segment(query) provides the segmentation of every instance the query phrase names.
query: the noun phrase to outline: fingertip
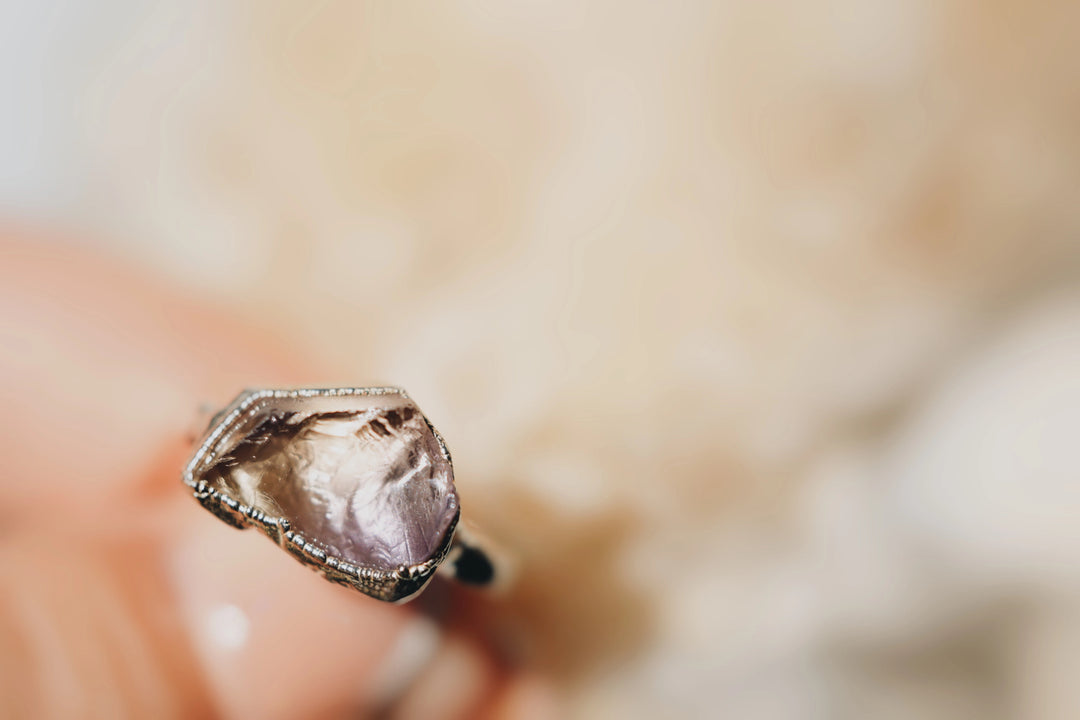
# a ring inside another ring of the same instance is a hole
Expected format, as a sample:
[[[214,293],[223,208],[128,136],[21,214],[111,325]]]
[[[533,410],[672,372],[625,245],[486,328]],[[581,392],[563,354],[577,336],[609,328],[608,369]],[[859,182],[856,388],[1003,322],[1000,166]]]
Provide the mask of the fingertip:
[[[375,601],[348,589],[332,585],[288,557],[267,538],[253,530],[237,531],[194,509],[178,535],[170,563],[181,614],[213,698],[225,718],[266,718],[325,717],[349,713],[368,706],[376,692],[377,672],[410,618],[407,610]]]
[[[489,720],[555,720],[566,717],[566,712],[561,698],[554,686],[549,680],[539,675],[529,673],[513,676],[495,700],[488,716]]]
[[[429,666],[416,677],[410,688],[395,704],[390,715],[395,720],[460,720],[477,717],[482,711],[486,702],[492,697],[497,686],[498,670],[491,658],[474,642],[455,634],[446,634]]]

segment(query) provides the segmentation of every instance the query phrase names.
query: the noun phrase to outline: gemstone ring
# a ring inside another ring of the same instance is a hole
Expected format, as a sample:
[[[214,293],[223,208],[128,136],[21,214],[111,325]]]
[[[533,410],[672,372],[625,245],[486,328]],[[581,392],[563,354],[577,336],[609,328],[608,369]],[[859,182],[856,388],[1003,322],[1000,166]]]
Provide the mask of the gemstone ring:
[[[331,580],[383,601],[404,602],[424,589],[437,569],[464,583],[487,586],[496,582],[496,551],[484,547],[459,526],[460,511],[450,454],[441,436],[403,390],[391,387],[313,389],[262,389],[245,391],[213,418],[184,470],[183,479],[206,510],[236,528],[256,527],[302,563]]]

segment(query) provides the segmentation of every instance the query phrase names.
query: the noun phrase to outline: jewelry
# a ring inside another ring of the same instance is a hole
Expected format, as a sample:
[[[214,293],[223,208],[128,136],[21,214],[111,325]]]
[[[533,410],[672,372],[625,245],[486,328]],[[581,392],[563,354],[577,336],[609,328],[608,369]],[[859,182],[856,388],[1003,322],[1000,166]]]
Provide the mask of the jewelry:
[[[381,600],[403,603],[421,591],[444,560],[453,578],[472,585],[491,585],[496,579],[494,555],[458,531],[460,513],[450,454],[441,436],[403,390],[390,387],[245,391],[213,418],[182,475],[200,503],[220,519],[236,528],[256,527],[300,561],[329,579]]]

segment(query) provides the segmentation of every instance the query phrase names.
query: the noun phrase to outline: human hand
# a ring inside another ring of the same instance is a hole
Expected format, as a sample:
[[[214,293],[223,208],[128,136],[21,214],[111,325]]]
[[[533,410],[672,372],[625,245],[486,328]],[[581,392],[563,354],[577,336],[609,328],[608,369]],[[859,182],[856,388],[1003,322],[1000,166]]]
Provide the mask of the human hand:
[[[61,244],[18,244],[0,243],[0,459],[0,512],[4,530],[0,544],[0,717],[223,717],[296,718],[363,717],[378,712],[393,717],[543,717],[552,712],[548,691],[538,678],[509,668],[465,630],[438,626],[411,606],[390,606],[327,583],[282,555],[259,534],[231,529],[198,508],[178,479],[189,445],[191,420],[199,401],[226,401],[244,386],[309,384],[312,371],[268,339],[121,268]]]

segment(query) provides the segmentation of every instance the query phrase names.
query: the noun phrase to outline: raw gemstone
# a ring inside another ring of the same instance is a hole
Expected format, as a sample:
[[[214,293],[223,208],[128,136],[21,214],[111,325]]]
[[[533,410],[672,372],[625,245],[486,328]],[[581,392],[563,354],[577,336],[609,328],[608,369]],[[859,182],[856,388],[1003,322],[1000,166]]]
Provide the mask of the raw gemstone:
[[[287,518],[293,530],[333,555],[357,565],[387,571],[428,561],[442,547],[458,513],[451,464],[419,408],[409,398],[390,394],[348,402],[308,399],[272,402],[239,425],[223,450],[200,475],[211,487],[272,517]]]

